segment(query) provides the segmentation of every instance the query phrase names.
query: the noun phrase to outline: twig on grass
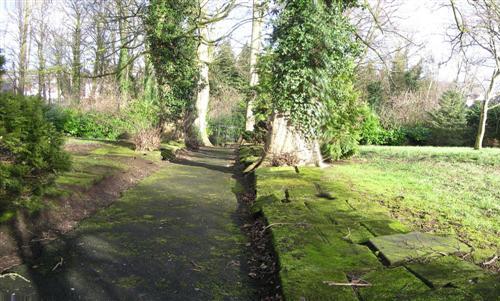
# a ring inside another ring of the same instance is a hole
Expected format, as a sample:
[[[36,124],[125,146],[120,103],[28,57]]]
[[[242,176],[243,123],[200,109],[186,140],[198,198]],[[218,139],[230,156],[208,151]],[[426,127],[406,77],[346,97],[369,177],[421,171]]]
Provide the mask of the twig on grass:
[[[490,265],[494,263],[496,263],[494,262],[498,259],[498,255],[495,255],[493,258],[483,263],[483,265]]]
[[[192,259],[190,262],[193,266],[194,267],[193,269],[194,271],[198,271],[199,272],[203,270],[203,267],[199,265],[195,262]]]
[[[323,283],[328,285],[329,286],[341,286],[360,287],[369,287],[373,285],[363,280],[354,280],[351,282],[346,283],[342,283],[331,281],[323,281]]]
[[[25,282],[30,283],[30,280],[27,279],[21,275],[16,273],[5,273],[7,274],[2,274],[0,275],[0,279],[8,277],[14,280],[17,278],[19,278],[25,281]]]
[[[308,226],[311,224],[305,223],[301,222],[303,223],[272,223],[267,226],[263,228],[264,231],[274,226],[282,225],[286,225],[303,226]]]

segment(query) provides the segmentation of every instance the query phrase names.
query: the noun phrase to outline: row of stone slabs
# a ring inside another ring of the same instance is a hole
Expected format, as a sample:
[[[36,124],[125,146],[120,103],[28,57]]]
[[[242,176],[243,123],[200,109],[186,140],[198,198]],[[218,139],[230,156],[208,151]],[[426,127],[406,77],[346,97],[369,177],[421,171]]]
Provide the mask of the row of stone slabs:
[[[447,237],[418,232],[380,236],[371,238],[368,243],[390,268],[382,271],[372,271],[361,278],[374,286],[368,289],[360,288],[358,294],[362,300],[407,300],[408,296],[413,296],[410,300],[500,300],[500,277],[490,274],[473,264],[458,258],[453,254],[464,254],[472,251],[469,246],[452,237]],[[436,289],[429,292],[429,287]]]

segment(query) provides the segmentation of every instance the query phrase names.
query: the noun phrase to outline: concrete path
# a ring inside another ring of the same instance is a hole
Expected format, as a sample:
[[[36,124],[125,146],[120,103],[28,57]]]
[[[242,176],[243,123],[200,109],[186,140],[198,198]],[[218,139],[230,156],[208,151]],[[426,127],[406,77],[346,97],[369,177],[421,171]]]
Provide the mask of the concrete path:
[[[255,285],[247,275],[246,262],[246,240],[239,228],[238,203],[231,189],[234,185],[232,165],[232,149],[201,149],[191,154],[190,159],[169,165],[127,192],[117,203],[82,222],[78,229],[65,238],[50,244],[42,251],[42,257],[29,264],[19,267],[15,271],[29,279],[30,283],[20,280],[0,279],[0,292],[9,300],[13,294],[19,297],[30,297],[46,300],[255,300]]]

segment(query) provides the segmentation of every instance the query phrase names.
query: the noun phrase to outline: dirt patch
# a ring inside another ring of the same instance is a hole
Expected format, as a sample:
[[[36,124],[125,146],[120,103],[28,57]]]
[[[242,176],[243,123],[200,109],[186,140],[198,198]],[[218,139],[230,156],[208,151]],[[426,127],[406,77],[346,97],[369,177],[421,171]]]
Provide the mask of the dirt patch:
[[[73,154],[80,155],[86,155],[93,151],[94,150],[100,147],[102,147],[103,146],[97,143],[79,144],[73,143],[69,143],[64,145],[64,150]]]
[[[133,186],[142,179],[156,171],[163,163],[152,162],[138,157],[117,157],[116,160],[129,166],[128,171],[122,171],[105,177],[86,190],[76,190],[69,196],[56,199],[48,199],[46,208],[34,216],[23,211],[19,211],[16,218],[7,224],[0,226],[0,272],[37,257],[42,246],[75,228],[82,219],[90,216],[98,210],[108,206],[120,197],[121,193]],[[69,145],[73,152],[84,154],[98,147],[98,145],[90,144],[86,145]]]

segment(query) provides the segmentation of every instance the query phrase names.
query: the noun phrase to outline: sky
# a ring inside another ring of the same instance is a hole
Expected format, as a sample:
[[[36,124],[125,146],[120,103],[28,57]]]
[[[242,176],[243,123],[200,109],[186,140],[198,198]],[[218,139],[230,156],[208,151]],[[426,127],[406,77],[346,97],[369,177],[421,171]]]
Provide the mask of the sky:
[[[422,44],[424,47],[414,54],[413,60],[417,61],[426,58],[433,57],[436,63],[444,61],[450,56],[450,47],[445,38],[445,34],[452,21],[452,16],[450,11],[445,8],[439,8],[439,4],[443,0],[400,0],[401,6],[396,21],[398,27],[409,33],[412,33],[413,38],[418,44]],[[14,25],[9,23],[9,11],[12,11],[15,0],[0,0],[0,48],[5,48],[12,43],[12,37],[5,32]],[[241,0],[244,6],[237,9],[230,15],[228,19],[216,25],[214,29],[214,37],[220,36],[227,32],[234,24],[249,16],[251,0]],[[250,40],[251,26],[249,21],[236,30],[232,35],[231,42],[237,53],[242,45]],[[449,81],[454,79],[456,75],[456,63],[452,61],[448,65],[441,67],[437,73],[439,79],[445,81]],[[52,20],[61,20],[56,14]],[[55,1],[64,1],[62,0],[52,0]],[[222,0],[214,0],[221,2]]]

